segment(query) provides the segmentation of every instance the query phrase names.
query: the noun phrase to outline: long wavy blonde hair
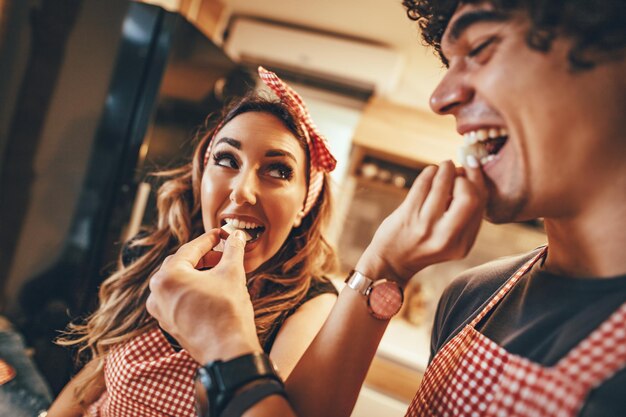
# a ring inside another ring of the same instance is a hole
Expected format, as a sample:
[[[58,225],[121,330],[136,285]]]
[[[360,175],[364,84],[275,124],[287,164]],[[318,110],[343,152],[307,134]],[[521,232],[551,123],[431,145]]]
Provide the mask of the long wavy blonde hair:
[[[212,129],[200,136],[191,162],[181,167],[155,174],[164,179],[157,196],[158,221],[155,227],[144,236],[133,240],[129,246],[139,248],[140,256],[126,266],[120,259],[119,268],[102,283],[99,289],[99,308],[83,322],[70,324],[66,333],[56,342],[66,346],[78,346],[79,356],[97,360],[97,365],[76,393],[80,403],[84,400],[85,389],[103,367],[106,354],[115,346],[125,342],[153,328],[157,323],[146,311],[145,305],[149,292],[149,278],[159,268],[165,257],[177,251],[180,246],[204,233],[201,211],[200,189],[205,151],[218,126],[222,126],[240,114],[252,111],[269,113],[278,118],[295,136],[308,155],[306,139],[294,113],[282,102],[253,95],[239,100],[224,110]],[[261,289],[251,294],[259,340],[264,344],[289,312],[302,302],[313,281],[330,272],[336,265],[336,254],[322,233],[331,217],[331,203],[329,175],[325,174],[323,189],[314,207],[303,219],[300,226],[292,229],[286,240],[276,254],[248,276],[248,285]]]

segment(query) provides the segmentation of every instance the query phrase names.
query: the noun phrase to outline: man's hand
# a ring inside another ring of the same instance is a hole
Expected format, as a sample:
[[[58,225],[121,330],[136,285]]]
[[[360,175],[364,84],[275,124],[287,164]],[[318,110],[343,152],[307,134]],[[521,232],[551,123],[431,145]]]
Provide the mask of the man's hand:
[[[474,242],[480,226],[486,202],[487,193],[482,172],[477,168],[456,169],[451,161],[445,161],[440,167],[432,166],[425,168],[415,181],[403,203],[380,225],[372,241],[357,264],[356,270],[368,276],[395,278],[401,284],[405,284],[417,272],[430,265],[449,260],[462,258],[468,253]]]
[[[219,230],[213,230],[180,247],[175,254],[167,257],[159,269],[152,277],[149,284],[151,292],[146,304],[148,312],[158,321],[160,326],[174,337],[199,363],[203,364],[218,359],[226,360],[239,355],[262,350],[257,337],[252,305],[246,285],[246,277],[243,265],[245,241],[240,231],[231,234],[225,243],[223,254],[210,251],[220,242]],[[196,268],[215,265],[212,269],[203,272]],[[220,255],[219,263],[215,264]]]

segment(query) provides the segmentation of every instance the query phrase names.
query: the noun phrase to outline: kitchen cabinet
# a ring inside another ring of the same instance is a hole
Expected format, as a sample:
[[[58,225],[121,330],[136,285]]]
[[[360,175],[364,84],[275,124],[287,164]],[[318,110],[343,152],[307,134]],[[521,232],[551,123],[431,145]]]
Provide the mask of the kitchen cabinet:
[[[140,2],[154,4],[162,7],[167,10],[179,13],[184,16],[189,22],[193,24],[210,39],[216,40],[217,32],[223,14],[226,9],[221,0],[134,0]]]

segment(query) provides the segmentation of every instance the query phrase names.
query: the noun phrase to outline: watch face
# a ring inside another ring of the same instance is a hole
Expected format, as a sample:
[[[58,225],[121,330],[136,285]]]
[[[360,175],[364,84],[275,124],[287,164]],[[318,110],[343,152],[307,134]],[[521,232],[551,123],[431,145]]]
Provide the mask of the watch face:
[[[372,285],[368,300],[368,306],[373,316],[378,319],[385,320],[389,319],[395,315],[401,308],[403,301],[403,294],[401,289],[395,282],[386,280],[378,280]]]

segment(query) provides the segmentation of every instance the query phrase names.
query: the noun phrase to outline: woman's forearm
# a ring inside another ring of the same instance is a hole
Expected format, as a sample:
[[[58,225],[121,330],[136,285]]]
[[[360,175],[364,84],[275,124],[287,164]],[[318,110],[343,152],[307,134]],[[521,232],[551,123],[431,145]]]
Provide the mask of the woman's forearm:
[[[279,396],[271,396],[258,403],[245,413],[244,417],[266,417],[278,415],[288,417],[346,417],[350,415],[356,401],[366,374],[388,322],[375,319],[368,313],[364,298],[355,291],[346,287],[341,293],[335,306],[321,330],[296,366],[286,383],[287,400]]]
[[[373,318],[368,311],[364,297],[346,286],[340,294],[337,303],[326,322],[286,382],[286,389],[291,404],[299,417],[327,416],[332,417],[346,417],[351,414],[369,367],[388,322]]]
[[[285,417],[297,417],[297,416],[290,405],[287,399],[277,395],[273,395],[262,400],[244,414],[243,417],[274,417],[278,416]]]

